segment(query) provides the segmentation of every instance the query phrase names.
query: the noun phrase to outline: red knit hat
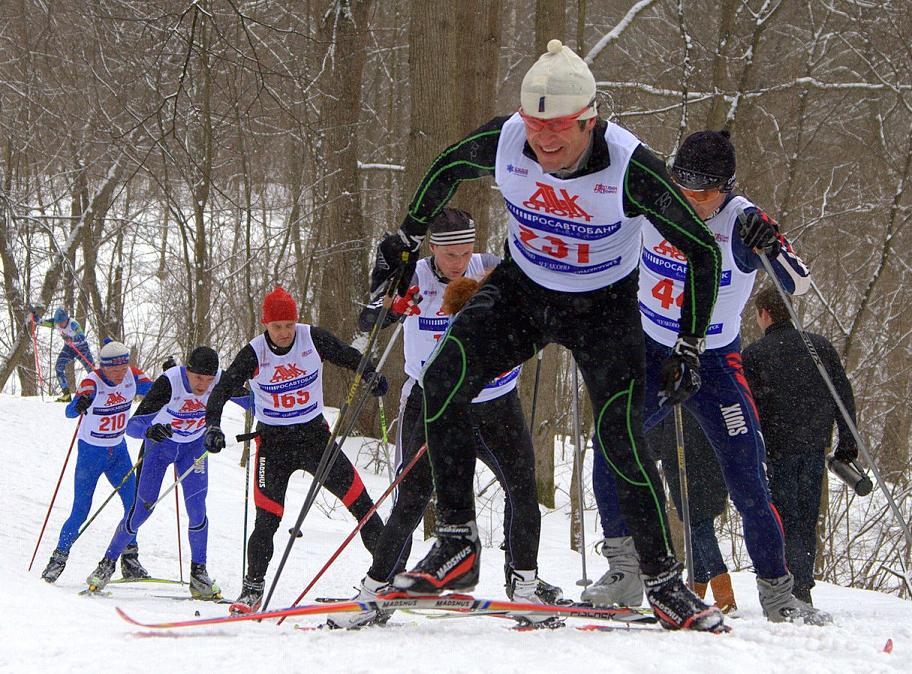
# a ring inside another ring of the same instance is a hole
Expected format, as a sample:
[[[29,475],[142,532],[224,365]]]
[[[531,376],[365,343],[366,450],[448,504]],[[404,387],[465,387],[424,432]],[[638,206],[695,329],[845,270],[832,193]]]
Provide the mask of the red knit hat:
[[[296,302],[289,293],[284,290],[281,286],[277,286],[273,291],[265,296],[262,306],[262,320],[263,324],[275,321],[296,321],[298,317],[298,312]]]

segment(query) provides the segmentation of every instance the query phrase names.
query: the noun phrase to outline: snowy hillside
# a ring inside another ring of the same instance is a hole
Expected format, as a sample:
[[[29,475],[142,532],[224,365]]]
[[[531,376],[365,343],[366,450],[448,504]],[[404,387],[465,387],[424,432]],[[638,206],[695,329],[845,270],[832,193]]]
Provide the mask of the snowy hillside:
[[[290,621],[282,625],[248,623],[210,628],[149,632],[128,625],[113,612],[116,605],[143,620],[167,620],[224,614],[226,606],[159,597],[189,594],[177,585],[110,585],[113,597],[86,598],[77,594],[102,555],[122,511],[116,499],[74,546],[66,569],[56,585],[47,585],[40,577],[71,503],[75,449],[31,574],[26,570],[75,425],[63,416],[63,405],[0,394],[0,450],[7,461],[0,496],[0,566],[8,593],[8,614],[0,623],[0,671],[140,671],[399,672],[585,672],[589,671],[686,672],[912,672],[912,603],[891,596],[819,584],[814,591],[815,604],[835,614],[836,626],[825,628],[768,624],[761,615],[751,574],[735,573],[735,590],[743,617],[729,622],[734,632],[721,636],[648,630],[591,633],[571,629],[516,634],[506,629],[507,621],[481,617],[442,620],[398,613],[387,627],[352,632],[296,630]],[[210,521],[209,569],[230,599],[240,590],[245,472],[237,465],[241,447],[235,443],[210,461],[209,517]],[[331,497],[321,497],[305,522],[271,606],[288,605],[355,524]],[[173,578],[179,576],[174,501],[169,496],[139,533],[141,560],[154,576]],[[541,576],[578,598],[579,557],[567,549],[567,517],[561,510],[544,517],[540,561]],[[368,567],[368,555],[357,538],[312,592],[310,596],[348,596]],[[495,547],[484,549],[482,580],[477,596],[502,597],[502,553]],[[286,520],[277,535],[272,572],[288,538],[287,529],[302,504],[310,479],[295,476],[288,492]],[[361,471],[371,495],[378,496],[387,485],[387,476]],[[479,517],[485,540],[499,543],[499,519]],[[241,431],[240,414],[231,406],[226,408],[225,430],[229,434]],[[183,575],[190,573],[185,519],[182,525]],[[102,479],[95,497],[96,508],[112,488]],[[591,575],[599,575],[605,567],[596,556],[589,556]],[[360,443],[351,440],[345,450],[356,457]],[[429,545],[416,540],[413,560]],[[317,625],[318,619],[306,619],[299,625]],[[884,652],[888,640],[892,640],[892,653]],[[139,444],[130,440],[133,457]],[[364,451],[358,465],[369,461]]]

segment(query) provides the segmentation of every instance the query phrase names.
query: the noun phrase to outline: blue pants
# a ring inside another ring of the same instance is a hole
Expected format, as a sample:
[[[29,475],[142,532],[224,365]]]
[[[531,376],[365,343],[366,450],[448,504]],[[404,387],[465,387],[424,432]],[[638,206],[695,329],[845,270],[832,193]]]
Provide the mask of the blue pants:
[[[777,578],[786,574],[783,531],[779,516],[772,504],[764,468],[765,452],[755,405],[741,366],[740,339],[727,347],[706,352],[700,357],[702,386],[684,405],[697,420],[713,447],[731,497],[742,518],[746,546],[757,573],[762,578]],[[596,436],[593,475],[593,487],[606,538],[628,535],[626,525],[620,515],[617,499],[615,477],[609,466],[600,439]],[[644,424],[646,432],[672,410],[670,406],[658,407],[658,393],[661,382],[661,364],[671,350],[646,336],[646,368]],[[699,482],[699,474],[689,476],[692,484]]]
[[[118,526],[105,555],[107,559],[116,560],[131,541],[135,541],[137,531],[153,512],[152,505],[159,497],[162,484],[169,466],[174,464],[179,475],[183,475],[204,452],[201,439],[188,443],[178,443],[168,440],[158,443],[146,440],[142,462],[140,466],[136,499]],[[191,551],[191,562],[199,564],[206,564],[208,524],[205,504],[208,486],[208,457],[197,465],[181,483],[189,524],[188,534]]]
[[[65,344],[61,350],[56,361],[55,368],[55,372],[59,383],[62,389],[68,389],[69,387],[66,377],[65,370],[69,363],[77,359],[85,365],[87,372],[92,372],[94,365],[94,359],[90,349],[88,343],[84,341],[74,342],[74,346],[78,349],[79,353],[69,344]]]
[[[794,577],[794,590],[798,592],[810,590],[815,584],[813,575],[817,544],[816,528],[824,476],[824,453],[816,453],[791,456],[769,461],[770,487],[773,500],[782,518],[785,535],[785,552],[788,566]]]
[[[79,439],[77,460],[75,472],[74,500],[71,512],[61,531],[57,547],[61,551],[68,552],[76,538],[80,528],[89,515],[96,486],[100,477],[103,473],[110,484],[116,488],[131,470],[133,465],[128,452],[125,441],[113,447],[97,446]],[[125,512],[129,510],[133,503],[136,487],[136,476],[131,474],[118,492]],[[136,540],[134,535],[129,542],[134,544]]]

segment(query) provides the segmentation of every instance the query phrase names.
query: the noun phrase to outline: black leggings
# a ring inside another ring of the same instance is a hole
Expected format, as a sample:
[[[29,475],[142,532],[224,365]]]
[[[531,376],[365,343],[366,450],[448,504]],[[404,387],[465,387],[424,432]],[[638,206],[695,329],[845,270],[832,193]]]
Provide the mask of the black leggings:
[[[664,495],[655,465],[645,456],[642,426],[644,343],[637,301],[638,275],[635,271],[611,286],[589,292],[573,293],[549,290],[532,282],[510,259],[504,260],[455,318],[424,370],[427,439],[437,495],[437,515],[445,523],[462,523],[474,518],[473,484],[475,444],[465,430],[471,423],[471,399],[496,375],[530,358],[547,343],[559,343],[572,352],[585,381],[609,463],[616,472],[621,511],[629,526],[645,573],[655,574],[666,567],[673,550],[665,519]]]
[[[256,507],[255,525],[249,540],[247,553],[248,565],[247,578],[253,581],[262,581],[273,553],[273,537],[279,526],[284,510],[284,500],[289,478],[297,470],[304,470],[314,475],[330,435],[327,421],[321,416],[304,424],[285,426],[258,425],[257,451],[254,466],[254,500]],[[344,504],[354,517],[361,521],[373,504],[356,470],[346,456],[341,451],[331,468],[324,486]],[[380,516],[375,512],[360,532],[365,547],[372,552],[383,526]]]
[[[471,405],[472,419],[471,432],[462,431],[472,441],[479,458],[493,471],[505,493],[504,525],[506,564],[513,568],[525,570],[537,568],[537,556],[541,524],[536,492],[533,448],[516,390],[495,399]],[[376,580],[388,580],[405,566],[410,551],[413,533],[420,521],[434,490],[429,459],[425,455],[412,468],[399,487],[396,501],[375,549],[369,575]],[[401,456],[398,471],[402,470],[424,443],[425,438],[422,405],[423,392],[416,384],[408,397],[400,418]]]

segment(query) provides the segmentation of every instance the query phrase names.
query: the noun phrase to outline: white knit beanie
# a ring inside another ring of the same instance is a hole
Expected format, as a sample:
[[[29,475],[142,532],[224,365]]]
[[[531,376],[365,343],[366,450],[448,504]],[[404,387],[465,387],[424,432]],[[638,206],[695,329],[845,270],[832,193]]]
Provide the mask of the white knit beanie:
[[[102,367],[109,367],[127,364],[129,363],[130,353],[125,345],[116,341],[110,341],[102,347],[100,354]]]
[[[521,101],[522,111],[527,115],[538,118],[547,119],[572,115],[588,105],[590,109],[581,114],[577,119],[584,120],[594,117],[597,113],[597,107],[595,102],[596,88],[595,80],[587,64],[572,50],[562,44],[560,40],[552,39],[547,46],[547,50],[527,72],[521,85]]]

